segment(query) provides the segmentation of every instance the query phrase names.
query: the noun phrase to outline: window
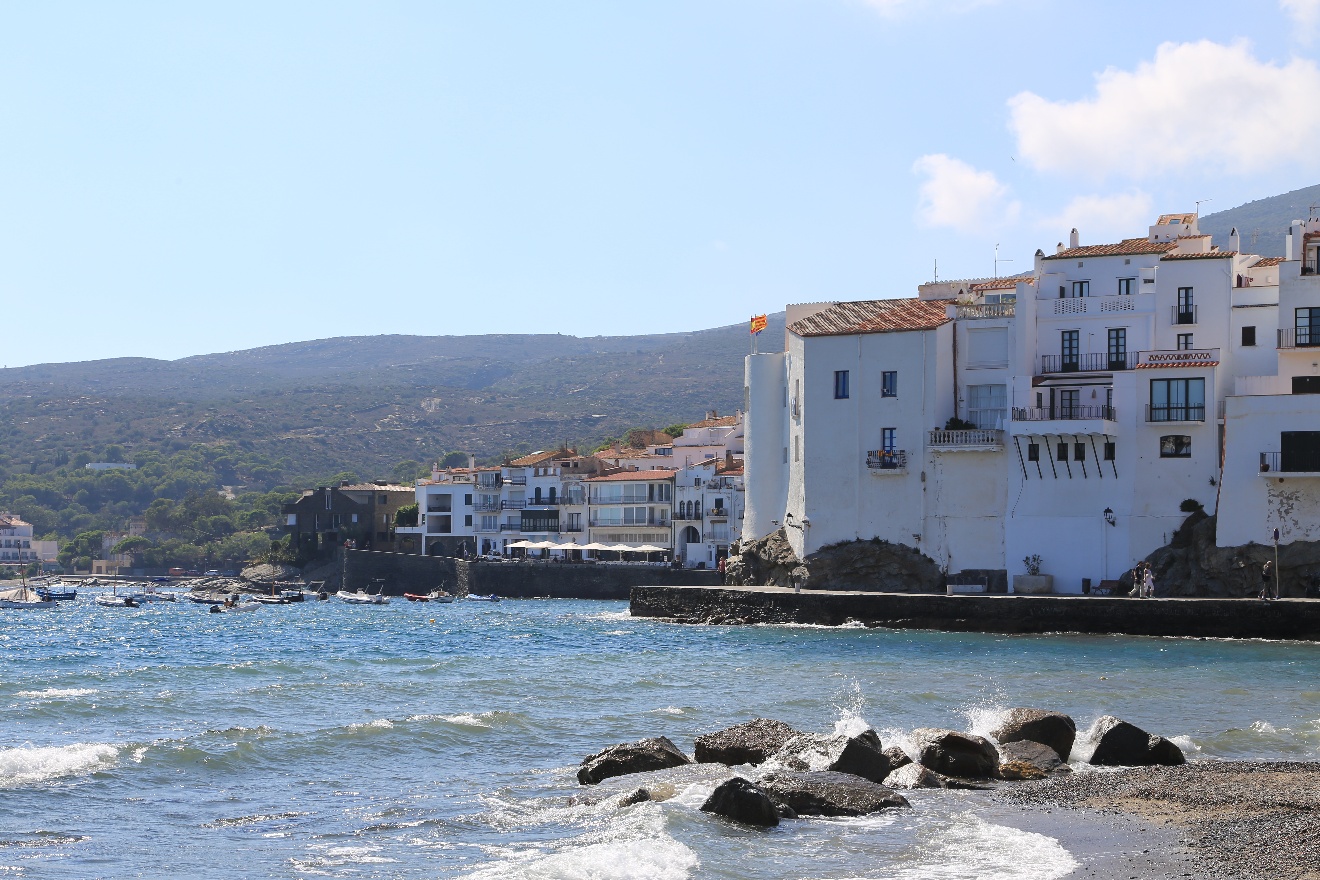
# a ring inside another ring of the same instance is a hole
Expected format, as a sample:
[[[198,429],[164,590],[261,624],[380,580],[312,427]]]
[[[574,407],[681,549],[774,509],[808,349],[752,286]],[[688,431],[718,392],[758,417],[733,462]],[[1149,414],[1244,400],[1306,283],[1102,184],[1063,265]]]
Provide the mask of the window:
[[[1204,378],[1192,379],[1159,379],[1151,380],[1149,415],[1148,421],[1154,422],[1171,421],[1204,421],[1205,416],[1204,397]]]
[[[1320,432],[1310,431],[1282,431],[1280,435],[1280,470],[1284,472],[1320,472]]]
[[[1064,390],[1060,392],[1060,404],[1058,417],[1063,419],[1078,418],[1080,415],[1080,391],[1075,389],[1070,390]],[[1064,454],[1061,458],[1067,458]]]
[[[1006,416],[1006,385],[998,384],[994,385],[968,385],[968,417],[971,422],[981,429],[1002,429]]]
[[[1115,461],[1116,457],[1116,444],[1112,441],[1106,441],[1103,446],[1103,456],[1105,461]]]
[[[465,520],[464,525],[467,527],[471,527],[473,524],[473,516],[470,514],[465,515]]]
[[[1133,295],[1133,289],[1136,279],[1134,278],[1118,278],[1118,295]]]
[[[1177,339],[1176,346],[1177,350],[1190,350],[1194,348],[1193,339],[1193,334],[1189,333],[1185,333],[1181,334],[1177,334]]]
[[[1028,461],[1037,462],[1039,461],[1039,444],[1035,443],[1029,443],[1027,449],[1027,457]]]
[[[1086,457],[1086,445],[1082,442],[1075,442],[1074,445],[1073,456],[1075,461],[1085,461]]]
[[[1057,444],[1056,456],[1056,460],[1060,462],[1066,462],[1068,458],[1068,444],[1065,442],[1061,442]]]
[[[849,396],[849,371],[834,371],[834,399],[847,399]]]
[[[379,496],[379,503],[382,505],[387,505],[389,500],[387,495],[383,494]]]
[[[1192,287],[1178,287],[1175,324],[1196,324]]]
[[[1107,332],[1108,336],[1108,370],[1119,370],[1126,369],[1127,352],[1126,345],[1126,328],[1109,328]]]
[[[883,428],[881,432],[881,448],[883,452],[891,453],[897,451],[896,434],[896,428],[888,427],[890,428]]]
[[[897,371],[883,371],[882,376],[881,397],[897,397]]]
[[[1160,457],[1164,458],[1185,457],[1191,457],[1190,445],[1191,437],[1184,435],[1167,435],[1160,438]]]
[[[1080,330],[1066,330],[1061,332],[1061,358],[1063,371],[1076,371],[1080,368],[1079,339]]]
[[[1089,281],[1073,281],[1071,287],[1071,296],[1074,298],[1080,298],[1089,296]]]
[[[1320,308],[1308,308],[1295,309],[1295,346],[1306,347],[1320,345]]]
[[[1251,347],[1256,345],[1256,326],[1243,326],[1241,329],[1241,345],[1245,347]]]
[[[472,506],[473,498],[472,494],[465,494],[465,500],[464,502],[465,506]]]
[[[1060,285],[1058,289],[1058,298],[1066,298],[1066,288],[1064,285]]]

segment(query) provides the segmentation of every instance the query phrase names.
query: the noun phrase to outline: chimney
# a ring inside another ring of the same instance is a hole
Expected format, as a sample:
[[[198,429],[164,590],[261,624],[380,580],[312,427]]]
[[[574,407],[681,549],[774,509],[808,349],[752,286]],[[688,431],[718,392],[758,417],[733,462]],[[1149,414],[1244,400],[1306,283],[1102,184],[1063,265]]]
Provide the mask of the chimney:
[[[1065,248],[1062,242],[1058,242],[1056,246],[1056,254],[1062,253],[1065,249]]]
[[[1240,236],[1237,228],[1233,227],[1230,233],[1229,240],[1229,251],[1240,252],[1241,250]]]
[[[431,478],[432,482],[438,482],[440,478],[440,469],[439,462],[437,461],[433,463],[431,470]]]
[[[1079,237],[1079,233],[1077,229],[1073,228],[1070,233],[1070,248],[1075,248],[1079,247],[1080,238]]]
[[[468,456],[468,466],[470,470],[475,470],[476,466],[476,459],[475,454],[469,453]]]
[[[1035,252],[1034,259],[1034,271],[1038,273],[1042,272],[1044,255],[1043,250],[1039,249]]]

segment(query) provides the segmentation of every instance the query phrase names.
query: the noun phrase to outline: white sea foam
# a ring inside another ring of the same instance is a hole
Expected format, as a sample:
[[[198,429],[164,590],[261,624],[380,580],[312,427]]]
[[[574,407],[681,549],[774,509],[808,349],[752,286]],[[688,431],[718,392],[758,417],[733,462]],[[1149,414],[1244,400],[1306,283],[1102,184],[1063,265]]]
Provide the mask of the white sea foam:
[[[973,877],[983,880],[1057,880],[1079,867],[1079,862],[1055,839],[1044,835],[989,823],[974,816],[966,815],[957,818],[953,826],[940,830],[937,841],[923,846],[919,863],[888,872],[885,876],[894,880],[962,880]]]
[[[1250,725],[1250,729],[1255,733],[1267,735],[1275,735],[1279,732],[1276,727],[1268,722],[1259,720],[1254,722]]]
[[[1180,735],[1169,738],[1170,740],[1181,749],[1185,756],[1193,757],[1199,755],[1202,751],[1202,747],[1186,735]]]
[[[120,752],[117,748],[108,744],[81,743],[58,747],[37,747],[27,746],[9,749],[0,749],[0,788],[37,783],[64,777],[86,775],[112,764]]]
[[[677,716],[684,715],[687,710],[683,708],[670,705],[664,707],[651,710],[651,714],[661,714]]]
[[[965,711],[968,721],[968,729],[973,734],[994,740],[990,732],[998,727],[1005,719],[1009,710],[1001,706],[976,706]]]
[[[348,725],[348,730],[390,729],[394,727],[394,723],[388,719],[382,718],[363,723],[356,723]]]
[[[27,690],[17,692],[17,696],[31,699],[48,700],[68,699],[97,694],[99,689],[89,688],[48,688],[40,691]]]

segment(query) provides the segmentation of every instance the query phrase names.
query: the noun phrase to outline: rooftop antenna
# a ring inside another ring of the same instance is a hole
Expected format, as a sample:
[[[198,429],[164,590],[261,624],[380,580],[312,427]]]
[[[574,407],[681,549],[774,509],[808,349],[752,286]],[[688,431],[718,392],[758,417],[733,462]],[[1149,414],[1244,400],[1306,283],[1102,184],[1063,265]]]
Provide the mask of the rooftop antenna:
[[[997,280],[999,278],[998,271],[998,265],[1002,262],[1010,262],[1015,261],[1011,258],[999,258],[999,248],[1000,246],[997,242],[995,246],[994,269],[994,276]]]
[[[934,283],[938,283],[938,260],[937,257],[934,261]]]
[[[1212,198],[1207,198],[1195,201],[1196,209],[1196,215],[1199,220],[1200,213],[1200,205],[1205,202],[1213,200]]]

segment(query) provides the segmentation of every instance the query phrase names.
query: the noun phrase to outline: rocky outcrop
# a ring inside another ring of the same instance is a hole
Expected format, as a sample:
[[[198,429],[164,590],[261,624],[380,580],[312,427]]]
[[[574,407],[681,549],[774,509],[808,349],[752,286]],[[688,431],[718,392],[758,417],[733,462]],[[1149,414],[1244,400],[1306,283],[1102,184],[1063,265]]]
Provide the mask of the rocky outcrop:
[[[803,734],[783,722],[768,719],[758,718],[714,733],[697,736],[694,745],[694,756],[698,763],[720,763],[732,766],[747,764],[760,764],[780,750],[790,740]]]
[[[1151,563],[1158,596],[1254,597],[1260,592],[1260,574],[1263,564],[1274,559],[1274,547],[1255,543],[1234,547],[1216,547],[1216,518],[1197,510],[1189,515],[1167,544],[1145,558]],[[1299,541],[1280,545],[1278,552],[1278,567],[1281,597],[1304,597],[1320,579],[1320,542]],[[1124,589],[1130,590],[1130,573],[1123,576]]]
[[[1113,716],[1106,715],[1099,718],[1083,737],[1077,748],[1080,759],[1094,765],[1127,766],[1178,765],[1186,762],[1183,753],[1176,745],[1162,737],[1153,735],[1130,723]]]
[[[874,782],[882,782],[891,770],[889,760],[883,750],[879,735],[873,730],[868,730],[859,735],[850,737],[840,734],[825,736],[806,733],[790,740],[769,760],[773,765],[795,771],[831,771],[854,774]]]
[[[729,585],[793,587],[795,578],[802,589],[826,589],[889,592],[938,592],[944,589],[943,573],[937,563],[914,548],[877,539],[844,542],[826,546],[802,559],[798,558],[788,541],[784,529],[780,529],[758,541],[739,544],[737,555],[731,555],[726,570],[725,582]]]
[[[579,783],[586,785],[598,783],[604,779],[640,772],[663,769],[691,763],[690,759],[685,755],[666,737],[658,737],[630,743],[615,745],[585,759],[580,766],[577,776]]]
[[[765,775],[760,781],[761,787],[774,799],[783,803],[800,815],[839,816],[859,816],[890,808],[909,806],[908,801],[896,792],[884,786],[850,774],[827,772],[794,773],[785,771]]]
[[[700,807],[701,811],[713,813],[741,823],[762,827],[772,827],[778,825],[780,817],[775,804],[759,786],[743,778],[735,777],[719,784]]]
[[[918,762],[928,768],[944,775],[965,778],[989,778],[996,775],[1000,762],[998,753],[993,744],[984,738],[976,735],[943,729],[917,728],[911,735],[918,752]]]
[[[1023,741],[1030,741],[1047,745],[1056,752],[1060,761],[1067,761],[1076,737],[1076,725],[1072,718],[1066,714],[1030,708],[1015,708],[1008,711],[997,727],[990,734],[1001,744]]]
[[[1007,775],[1003,769],[1009,765],[1033,767],[1042,775],[1049,773],[1063,765],[1058,753],[1053,746],[1027,740],[1019,740],[1001,744],[999,748],[1001,766],[999,774],[1001,778],[1027,778],[1029,777]],[[1013,772],[1023,772],[1019,768]]]

